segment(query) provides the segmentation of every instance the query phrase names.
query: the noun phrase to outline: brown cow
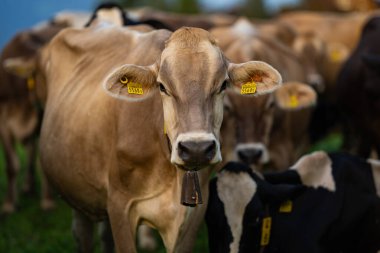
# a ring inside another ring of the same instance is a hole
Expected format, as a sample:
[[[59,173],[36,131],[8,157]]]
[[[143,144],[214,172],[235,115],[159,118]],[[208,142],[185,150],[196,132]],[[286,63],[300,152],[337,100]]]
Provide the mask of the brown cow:
[[[65,25],[55,24],[47,24],[19,33],[8,42],[1,53],[0,62],[0,101],[0,134],[1,143],[4,147],[8,185],[5,200],[2,209],[4,212],[9,213],[14,211],[17,199],[16,177],[20,168],[19,159],[16,152],[16,142],[21,142],[26,149],[27,169],[27,178],[24,190],[28,192],[35,192],[35,168],[37,147],[36,142],[38,131],[41,113],[36,106],[37,102],[35,98],[34,87],[34,81],[31,73],[17,73],[23,75],[24,79],[18,76],[7,72],[3,65],[13,65],[16,57],[22,57],[24,63],[29,63],[33,64],[34,58],[38,50],[56,34],[65,27]],[[43,209],[48,209],[54,206],[43,179],[43,188],[41,205]]]
[[[281,72],[284,81],[297,82],[289,85],[285,85],[277,91],[284,96],[293,100],[287,100],[293,106],[274,106],[285,103],[270,94],[255,98],[237,96],[229,91],[224,104],[227,108],[224,123],[222,128],[223,144],[223,156],[227,158],[225,161],[238,159],[259,168],[271,159],[273,169],[283,169],[292,164],[306,149],[308,141],[307,133],[311,109],[305,108],[315,103],[316,96],[313,90],[300,83],[306,80],[305,70],[300,61],[291,49],[273,39],[263,37],[255,27],[247,19],[241,19],[230,27],[216,28],[210,31],[222,42],[224,53],[229,59],[235,62],[243,62],[252,59],[259,59],[270,63]],[[227,34],[228,44],[224,38],[223,34]],[[297,123],[296,129],[291,127]],[[258,108],[253,111],[248,108]],[[289,149],[289,145],[295,148]],[[286,153],[282,154],[285,149]]]
[[[221,160],[219,140],[219,131],[223,115],[223,95],[228,82],[238,92],[244,91],[256,95],[272,92],[281,82],[281,77],[277,71],[263,62],[249,62],[242,64],[232,64],[227,61],[208,32],[195,28],[182,28],[173,33],[163,30],[141,33],[125,28],[96,26],[85,29],[67,29],[61,33],[42,51],[38,66],[39,80],[45,80],[47,89],[46,109],[42,127],[40,148],[43,168],[50,180],[73,207],[95,220],[109,218],[117,252],[135,252],[135,235],[138,224],[147,224],[157,229],[161,235],[168,252],[191,252],[196,233],[205,211],[204,205],[191,208],[180,205],[181,182],[185,171],[199,170],[200,184],[205,202],[208,195],[208,181],[213,165]],[[91,232],[91,223],[77,211],[73,230],[80,240],[86,240],[85,232]],[[82,251],[89,251],[92,245],[81,242]]]

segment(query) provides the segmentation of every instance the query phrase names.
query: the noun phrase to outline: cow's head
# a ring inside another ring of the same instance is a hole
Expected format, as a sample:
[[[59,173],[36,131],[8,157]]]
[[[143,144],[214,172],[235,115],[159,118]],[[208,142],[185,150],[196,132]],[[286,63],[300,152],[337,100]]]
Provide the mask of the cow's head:
[[[324,81],[325,81],[321,73],[321,67],[323,58],[325,55],[325,42],[313,33],[306,33],[304,34],[299,34],[293,42],[293,49],[298,55],[305,69],[307,82],[310,85],[318,92],[323,92],[325,87]]]
[[[239,160],[247,164],[257,166],[268,162],[270,158],[269,153],[267,148],[269,144],[272,127],[275,115],[280,114],[286,111],[297,110],[316,104],[316,94],[314,90],[305,84],[294,82],[288,82],[283,85],[273,93],[257,97],[240,97],[229,91],[225,101],[225,107],[230,111],[229,116],[234,118],[235,126],[235,135],[236,133],[235,149],[231,152],[235,152],[235,157]],[[231,131],[228,129],[223,129],[224,131]]]
[[[167,42],[159,61],[150,66],[124,65],[112,73],[106,80],[104,84],[105,89],[114,96],[131,101],[142,100],[158,89],[162,98],[164,118],[164,124],[166,132],[172,146],[171,157],[171,163],[185,169],[198,169],[221,161],[219,138],[219,133],[223,117],[223,101],[226,88],[230,87],[238,93],[244,93],[254,96],[271,92],[281,84],[281,76],[276,70],[266,63],[253,61],[241,64],[232,64],[227,61],[209,33],[201,29],[195,28],[182,28],[173,33]]]

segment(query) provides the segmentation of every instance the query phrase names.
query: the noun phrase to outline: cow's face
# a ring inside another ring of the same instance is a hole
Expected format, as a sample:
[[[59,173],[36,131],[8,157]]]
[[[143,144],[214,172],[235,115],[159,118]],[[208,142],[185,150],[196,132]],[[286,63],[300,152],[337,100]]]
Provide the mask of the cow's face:
[[[183,28],[174,32],[167,42],[165,48],[162,53],[160,61],[150,67],[144,67],[132,65],[126,65],[115,71],[108,79],[105,84],[106,91],[120,95],[126,99],[139,99],[154,90],[159,90],[162,97],[165,129],[172,146],[171,157],[171,163],[186,169],[198,169],[221,161],[219,138],[219,133],[223,117],[223,101],[225,89],[229,86],[238,92],[253,95],[268,93],[275,89],[281,82],[281,75],[269,65],[262,62],[249,62],[242,64],[234,64],[227,62],[221,51],[216,45],[215,41],[211,38],[209,33],[201,29],[193,28]],[[136,87],[134,93],[129,86]]]
[[[293,47],[294,51],[298,54],[303,65],[305,69],[307,82],[316,90],[322,93],[325,87],[324,80],[321,74],[320,66],[322,63],[323,56],[325,55],[325,43],[315,35],[307,33],[299,35],[293,42]]]
[[[229,91],[225,100],[225,105],[230,111],[229,116],[233,118],[235,123],[236,143],[234,153],[234,157],[246,164],[255,166],[259,166],[269,161],[269,153],[267,148],[269,144],[272,127],[274,121],[275,115],[280,115],[287,111],[298,110],[316,104],[316,94],[314,90],[305,84],[290,82],[283,85],[273,93],[257,97],[241,97]],[[286,127],[285,125],[279,127]]]

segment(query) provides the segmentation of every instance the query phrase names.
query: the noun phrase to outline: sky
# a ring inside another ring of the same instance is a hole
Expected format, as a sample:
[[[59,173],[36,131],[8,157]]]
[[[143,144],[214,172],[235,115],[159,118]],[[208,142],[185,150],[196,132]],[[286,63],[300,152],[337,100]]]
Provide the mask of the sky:
[[[1,5],[0,12],[0,49],[13,37],[16,32],[26,29],[53,16],[57,11],[67,10],[90,11],[94,9],[99,1],[93,0],[0,0]],[[203,6],[211,10],[223,9],[227,9],[242,0],[200,0]],[[291,4],[299,2],[299,0],[265,0],[266,5],[270,10],[275,10],[284,4]]]

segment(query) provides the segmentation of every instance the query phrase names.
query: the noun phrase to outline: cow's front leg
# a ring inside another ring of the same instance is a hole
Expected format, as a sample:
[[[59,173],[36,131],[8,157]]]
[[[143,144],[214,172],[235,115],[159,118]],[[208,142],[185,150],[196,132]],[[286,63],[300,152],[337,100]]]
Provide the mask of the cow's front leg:
[[[10,132],[6,129],[0,129],[0,139],[3,145],[5,154],[5,162],[7,181],[7,188],[4,202],[2,207],[2,211],[6,213],[10,213],[14,212],[17,199],[17,188],[16,181],[18,172],[20,168],[18,157],[15,150],[15,145],[14,140]]]
[[[107,208],[108,212],[109,219],[112,231],[115,248],[117,253],[135,253],[136,251],[135,239],[136,237],[137,224],[138,222],[135,216],[131,213],[130,208],[130,203],[123,201],[127,198],[121,193],[114,192],[109,200]]]

